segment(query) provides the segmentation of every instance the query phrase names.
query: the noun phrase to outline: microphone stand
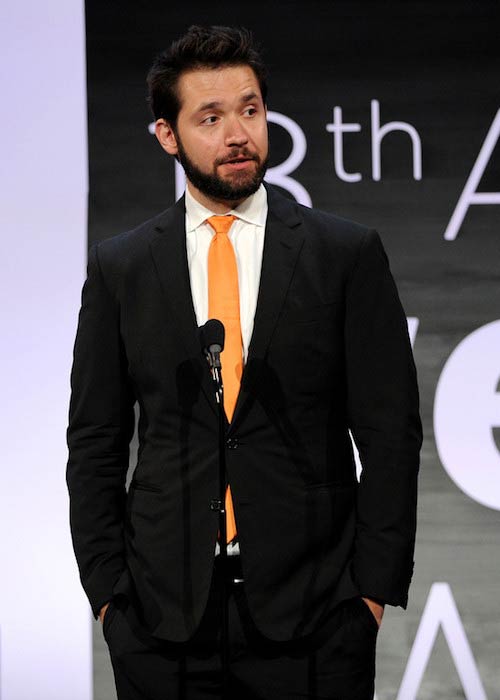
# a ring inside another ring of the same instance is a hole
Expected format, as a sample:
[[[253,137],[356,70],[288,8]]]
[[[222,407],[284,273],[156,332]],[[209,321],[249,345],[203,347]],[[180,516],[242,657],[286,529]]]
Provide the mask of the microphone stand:
[[[221,349],[219,345],[210,345],[205,352],[213,380],[213,386],[218,407],[219,429],[219,498],[212,501],[211,508],[219,512],[219,529],[220,561],[222,573],[221,580],[222,603],[221,610],[221,656],[222,678],[222,698],[227,698],[229,670],[228,639],[228,618],[227,547],[226,508],[225,507],[226,483],[226,457],[225,446],[226,418],[224,408],[224,396],[220,356]]]

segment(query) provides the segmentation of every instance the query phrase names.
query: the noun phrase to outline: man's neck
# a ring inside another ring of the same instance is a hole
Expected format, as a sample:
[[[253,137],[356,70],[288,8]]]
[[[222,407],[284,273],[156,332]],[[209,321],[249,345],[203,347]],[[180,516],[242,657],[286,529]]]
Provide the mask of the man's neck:
[[[205,195],[188,180],[187,179],[186,184],[192,197],[199,203],[217,215],[224,215],[242,203],[245,199],[226,201],[216,200]]]

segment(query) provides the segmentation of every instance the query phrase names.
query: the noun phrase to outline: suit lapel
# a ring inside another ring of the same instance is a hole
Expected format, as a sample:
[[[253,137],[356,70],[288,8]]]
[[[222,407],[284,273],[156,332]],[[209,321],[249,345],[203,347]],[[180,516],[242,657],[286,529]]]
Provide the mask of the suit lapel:
[[[156,227],[156,235],[150,243],[151,251],[156,271],[160,280],[166,303],[175,322],[175,332],[184,346],[188,358],[193,362],[198,364],[197,373],[201,378],[201,386],[213,410],[218,411],[212,386],[212,380],[201,350],[195,313],[193,303],[190,283],[187,256],[185,226],[185,205],[183,197],[175,205],[165,212],[164,218]]]
[[[277,321],[284,303],[304,238],[301,222],[294,204],[266,186],[268,193],[268,215],[266,226],[260,283],[252,336],[246,365],[243,374],[241,387],[231,426],[235,425],[254,384],[257,380]]]
[[[245,403],[258,376],[277,321],[284,303],[304,238],[301,222],[294,203],[267,187],[268,193],[268,208],[260,283],[252,336],[246,365],[243,374],[241,388],[236,405],[231,428],[235,425]],[[192,298],[187,257],[185,229],[185,207],[183,197],[175,205],[165,212],[164,217],[156,227],[156,234],[150,243],[151,251],[166,303],[175,322],[175,330],[184,346],[188,358],[199,364],[198,370],[203,391],[214,411],[218,410],[213,391],[211,378],[201,352],[195,313]]]

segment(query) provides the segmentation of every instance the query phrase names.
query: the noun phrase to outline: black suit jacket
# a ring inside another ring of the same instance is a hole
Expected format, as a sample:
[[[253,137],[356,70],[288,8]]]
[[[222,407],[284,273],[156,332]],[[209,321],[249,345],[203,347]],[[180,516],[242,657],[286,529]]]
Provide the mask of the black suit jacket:
[[[378,234],[357,224],[298,205],[268,187],[269,208],[254,329],[233,421],[228,428],[227,468],[233,496],[249,607],[258,628],[271,639],[286,640],[310,633],[339,600],[362,594],[405,607],[413,565],[418,459],[421,437],[416,378],[404,315]],[[186,251],[184,200],[131,232],[106,240],[91,249],[75,347],[68,440],[70,451],[67,475],[71,505],[71,529],[82,582],[95,613],[116,594],[135,594],[145,626],[155,637],[180,641],[192,636],[204,611],[211,579],[218,522],[209,504],[217,495],[218,416],[206,362],[201,352],[191,295]],[[136,401],[140,407],[138,464],[128,493],[125,488]],[[349,429],[355,438],[364,468],[360,485],[356,479]]]

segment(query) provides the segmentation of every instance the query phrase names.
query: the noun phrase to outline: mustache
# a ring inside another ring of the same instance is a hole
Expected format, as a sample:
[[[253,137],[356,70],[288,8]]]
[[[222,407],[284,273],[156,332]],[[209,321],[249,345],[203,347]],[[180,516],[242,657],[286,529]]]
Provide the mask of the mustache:
[[[253,160],[258,163],[260,162],[260,158],[257,153],[251,151],[245,147],[241,148],[235,148],[230,151],[226,156],[222,158],[216,159],[215,164],[216,166],[224,164],[239,159],[244,159]]]

